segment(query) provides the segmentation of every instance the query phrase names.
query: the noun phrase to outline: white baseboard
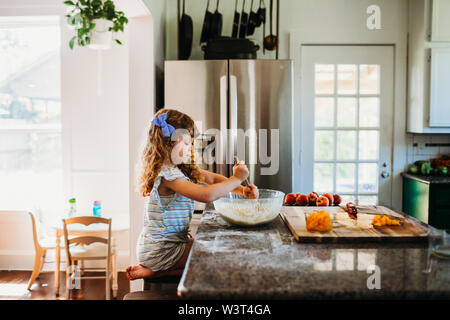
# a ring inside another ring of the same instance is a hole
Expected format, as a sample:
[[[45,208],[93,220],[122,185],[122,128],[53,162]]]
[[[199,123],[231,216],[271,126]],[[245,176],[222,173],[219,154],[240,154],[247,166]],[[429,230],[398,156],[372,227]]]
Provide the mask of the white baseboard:
[[[34,250],[0,250],[0,270],[6,270],[10,271],[17,270],[31,271],[34,266],[35,253]],[[117,252],[116,264],[118,272],[123,272],[129,265],[130,258],[129,251],[124,250]],[[45,264],[42,271],[53,271],[55,268],[55,250],[50,250],[47,255]],[[85,266],[95,267],[104,265],[104,261],[90,261],[88,265],[87,261]],[[65,253],[62,249],[61,254],[60,270],[65,270]]]

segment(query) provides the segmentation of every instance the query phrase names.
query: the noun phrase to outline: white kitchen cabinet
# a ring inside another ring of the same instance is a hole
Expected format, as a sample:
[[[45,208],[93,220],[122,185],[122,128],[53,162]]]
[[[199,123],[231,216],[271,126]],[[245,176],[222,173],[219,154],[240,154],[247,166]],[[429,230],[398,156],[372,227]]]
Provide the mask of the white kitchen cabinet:
[[[431,58],[430,81],[430,119],[429,121],[430,127],[450,127],[450,92],[449,88],[450,80],[450,48],[431,48]]]
[[[445,39],[445,29],[450,20],[450,0],[409,0],[408,52],[408,98],[407,131],[413,133],[450,133],[450,90],[448,89],[450,81],[450,39],[446,41],[432,41],[433,38]],[[437,11],[433,16],[433,8]],[[438,26],[433,27],[434,23]],[[439,2],[446,2],[445,4]]]
[[[441,41],[446,42],[450,42],[450,0],[433,0],[432,3],[431,28],[431,42],[439,42]]]

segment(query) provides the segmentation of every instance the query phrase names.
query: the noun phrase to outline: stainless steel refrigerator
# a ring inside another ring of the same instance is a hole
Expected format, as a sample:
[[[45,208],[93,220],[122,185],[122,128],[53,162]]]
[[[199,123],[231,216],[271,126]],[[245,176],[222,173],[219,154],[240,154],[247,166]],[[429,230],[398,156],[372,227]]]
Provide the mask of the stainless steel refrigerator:
[[[197,162],[204,168],[228,176],[232,175],[232,160],[234,155],[245,161],[250,171],[249,180],[260,188],[281,190],[286,193],[292,191],[292,156],[293,62],[289,60],[207,60],[191,61],[165,61],[165,108],[176,109],[189,115],[195,120],[200,133],[194,144]],[[220,135],[214,129],[220,130]]]

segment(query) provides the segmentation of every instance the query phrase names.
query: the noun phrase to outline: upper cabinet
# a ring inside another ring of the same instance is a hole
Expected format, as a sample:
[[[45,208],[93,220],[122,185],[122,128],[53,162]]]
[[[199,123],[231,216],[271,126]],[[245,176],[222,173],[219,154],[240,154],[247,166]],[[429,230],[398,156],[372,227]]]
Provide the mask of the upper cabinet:
[[[430,116],[429,123],[430,127],[450,127],[450,92],[449,88],[450,82],[450,47],[448,48],[431,48],[430,92]]]
[[[450,83],[450,0],[409,0],[408,53],[408,104],[407,131],[414,133],[450,133],[450,92],[448,84]]]
[[[450,0],[433,0],[432,3],[431,28],[431,42],[450,42]]]

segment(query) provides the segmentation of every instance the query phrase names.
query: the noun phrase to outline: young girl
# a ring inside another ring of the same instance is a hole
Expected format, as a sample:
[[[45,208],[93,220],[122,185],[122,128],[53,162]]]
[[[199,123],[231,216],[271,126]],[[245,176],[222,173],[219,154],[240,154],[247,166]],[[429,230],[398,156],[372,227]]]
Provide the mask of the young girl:
[[[140,178],[140,192],[142,196],[146,197],[144,225],[137,244],[138,265],[127,267],[127,276],[129,280],[166,275],[180,275],[183,270],[194,239],[188,234],[188,230],[194,207],[194,200],[202,202],[210,202],[224,196],[230,192],[238,193],[249,198],[257,198],[259,194],[256,186],[243,187],[240,183],[248,177],[248,169],[243,163],[233,166],[233,176],[229,178],[201,169],[193,163],[192,140],[194,133],[194,122],[189,116],[176,110],[162,109],[156,115],[152,122],[143,155],[143,171]]]

